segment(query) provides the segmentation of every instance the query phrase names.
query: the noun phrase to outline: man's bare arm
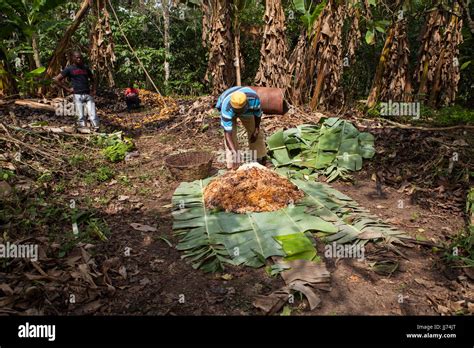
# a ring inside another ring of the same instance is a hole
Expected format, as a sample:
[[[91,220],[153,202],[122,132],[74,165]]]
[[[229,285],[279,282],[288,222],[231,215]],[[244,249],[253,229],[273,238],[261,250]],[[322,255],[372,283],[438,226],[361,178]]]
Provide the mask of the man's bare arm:
[[[230,150],[233,152],[236,152],[236,147],[234,143],[233,142],[232,137],[232,133],[230,132],[224,132],[225,134],[225,139],[229,149]]]
[[[70,93],[74,92],[72,88],[67,86],[64,82],[64,77],[62,74],[58,74],[53,80],[56,84]]]
[[[233,169],[234,169],[238,168],[239,164],[237,160],[237,152],[236,147],[232,139],[232,132],[226,132],[225,130],[224,134],[225,140],[229,150],[232,152],[232,156],[234,160],[233,163]]]

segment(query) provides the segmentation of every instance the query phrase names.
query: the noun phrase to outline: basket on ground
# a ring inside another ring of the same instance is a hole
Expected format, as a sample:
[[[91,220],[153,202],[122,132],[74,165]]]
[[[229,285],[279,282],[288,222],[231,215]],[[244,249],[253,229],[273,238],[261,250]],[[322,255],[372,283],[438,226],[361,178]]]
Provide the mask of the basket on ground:
[[[165,163],[172,175],[177,179],[181,181],[192,181],[208,177],[211,170],[213,158],[211,153],[202,151],[192,151],[171,155],[165,158]]]

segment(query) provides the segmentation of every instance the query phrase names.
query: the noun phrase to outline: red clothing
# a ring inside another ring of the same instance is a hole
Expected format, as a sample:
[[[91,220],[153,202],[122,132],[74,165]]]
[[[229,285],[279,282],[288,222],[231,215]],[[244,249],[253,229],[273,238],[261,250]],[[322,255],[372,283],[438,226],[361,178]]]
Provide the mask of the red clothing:
[[[130,88],[130,87],[125,90],[125,95],[126,97],[130,95],[133,95],[138,96],[139,92],[138,89],[134,88]]]

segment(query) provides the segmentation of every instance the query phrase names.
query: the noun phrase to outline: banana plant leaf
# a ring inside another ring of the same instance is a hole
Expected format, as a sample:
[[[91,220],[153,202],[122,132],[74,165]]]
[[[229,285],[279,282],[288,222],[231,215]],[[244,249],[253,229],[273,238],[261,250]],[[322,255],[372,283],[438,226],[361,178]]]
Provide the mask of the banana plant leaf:
[[[314,260],[317,255],[316,250],[313,245],[310,239],[303,233],[299,232],[294,234],[280,236],[276,236],[275,239],[281,244],[283,249],[287,256],[283,260],[287,261],[302,259],[310,261]]]
[[[387,225],[361,207],[349,197],[325,184],[297,179],[292,179],[293,183],[306,193],[305,197],[295,204],[274,212],[238,214],[207,210],[203,200],[203,190],[211,178],[192,182],[182,182],[173,195],[172,202],[175,208],[172,214],[174,218],[173,229],[180,239],[176,248],[183,252],[182,258],[190,261],[194,268],[209,272],[223,271],[225,264],[242,265],[253,267],[262,267],[268,257],[275,256],[306,258],[312,255],[310,245],[299,235],[305,232],[323,236],[327,242],[366,244],[369,240],[387,240],[397,242],[406,237],[403,233]]]
[[[303,125],[283,131],[279,131],[267,138],[272,162],[277,167],[288,167],[307,168],[328,176],[329,182],[339,177],[348,178],[347,171],[357,171],[362,168],[363,160],[372,158],[375,154],[373,135],[366,132],[360,133],[354,125],[348,121],[334,117],[325,120],[319,125]]]
[[[291,181],[307,194],[305,198],[307,206],[319,209],[318,215],[325,220],[333,222],[338,229],[336,233],[331,234],[324,237],[325,242],[336,242],[341,244],[348,243],[355,243],[364,244],[371,240],[383,240],[387,242],[394,242],[403,243],[401,239],[410,239],[405,233],[385,223],[377,217],[358,205],[354,200],[328,185],[323,183],[306,181],[297,179]],[[309,201],[313,201],[313,206]]]

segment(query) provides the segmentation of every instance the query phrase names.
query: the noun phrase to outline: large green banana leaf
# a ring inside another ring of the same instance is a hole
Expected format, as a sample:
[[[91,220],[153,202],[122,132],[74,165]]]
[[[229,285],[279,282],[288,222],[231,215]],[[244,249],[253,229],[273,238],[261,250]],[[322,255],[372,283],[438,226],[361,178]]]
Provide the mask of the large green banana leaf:
[[[218,211],[211,211],[205,208],[203,200],[203,190],[210,179],[181,183],[174,193],[172,201],[175,209],[172,213],[174,218],[173,229],[181,238],[176,248],[184,252],[182,257],[189,260],[196,267],[208,272],[222,271],[225,263],[255,267],[263,266],[266,259],[272,256],[282,256],[286,257],[300,254],[307,258],[311,251],[302,239],[290,241],[285,252],[281,242],[291,240],[288,236],[308,231],[324,237],[329,242],[345,243],[349,242],[363,244],[370,240],[384,239],[388,241],[397,241],[404,236],[401,232],[388,226],[360,207],[349,197],[325,184],[294,179],[293,183],[306,193],[305,197],[296,203],[278,211],[257,213],[237,214]],[[287,254],[291,249],[291,255]]]
[[[311,261],[315,259],[317,255],[316,249],[310,239],[302,232],[298,232],[298,233],[280,236],[276,236],[275,238],[282,246],[283,250],[286,255],[284,259],[285,261],[298,260],[306,260]]]
[[[303,125],[283,131],[279,131],[270,136],[267,140],[271,158],[275,167],[308,168],[312,171],[326,170],[322,173],[327,174],[329,182],[344,174],[348,171],[359,171],[362,167],[363,158],[367,159],[373,157],[375,153],[373,135],[369,133],[361,133],[348,121],[333,117],[325,120],[319,125]]]

